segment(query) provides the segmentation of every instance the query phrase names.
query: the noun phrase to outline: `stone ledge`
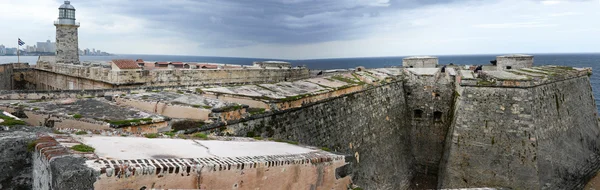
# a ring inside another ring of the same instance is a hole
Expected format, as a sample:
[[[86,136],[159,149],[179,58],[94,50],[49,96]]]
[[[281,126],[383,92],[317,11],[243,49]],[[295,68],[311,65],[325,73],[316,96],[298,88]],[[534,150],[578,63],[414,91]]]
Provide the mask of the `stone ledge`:
[[[51,161],[56,158],[67,156],[83,157],[89,159],[96,159],[99,157],[93,153],[79,152],[71,149],[68,147],[76,145],[81,143],[70,136],[62,134],[45,134],[41,133],[43,134],[38,134],[38,138],[35,142],[35,151],[39,152],[47,161]]]
[[[228,170],[242,170],[252,168],[258,168],[265,167],[267,168],[288,165],[312,165],[337,161],[344,161],[345,156],[321,152],[319,153],[312,153],[292,155],[257,156],[247,157],[209,157],[205,158],[173,159],[142,159],[120,160],[114,160],[100,159],[87,161],[88,166],[100,172],[100,174],[109,177],[125,178],[133,176],[146,175],[159,175],[168,174],[186,176],[198,174],[202,172],[212,172]]]

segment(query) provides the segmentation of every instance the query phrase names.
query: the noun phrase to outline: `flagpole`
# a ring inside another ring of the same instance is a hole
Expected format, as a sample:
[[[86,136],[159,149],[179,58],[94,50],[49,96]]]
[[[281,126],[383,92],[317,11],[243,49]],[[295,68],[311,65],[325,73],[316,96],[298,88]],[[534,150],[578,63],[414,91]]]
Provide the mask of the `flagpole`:
[[[20,62],[20,43],[18,42],[17,50],[18,62],[19,64]]]

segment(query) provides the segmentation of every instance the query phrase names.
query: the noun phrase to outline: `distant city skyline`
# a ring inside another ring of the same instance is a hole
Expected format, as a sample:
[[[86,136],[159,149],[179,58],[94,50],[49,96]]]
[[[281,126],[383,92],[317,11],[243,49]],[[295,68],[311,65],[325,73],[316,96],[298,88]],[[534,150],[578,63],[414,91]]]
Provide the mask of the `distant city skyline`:
[[[116,1],[110,0],[84,1],[75,0],[71,3],[77,10],[77,21],[81,23],[79,34],[79,47],[94,47],[118,54],[142,54],[183,55],[301,59],[348,57],[368,57],[412,55],[494,54],[503,53],[553,53],[600,52],[600,38],[596,37],[600,30],[600,25],[594,24],[600,16],[600,2],[596,0],[495,0],[486,1],[468,0],[460,1],[452,0],[430,1],[406,0],[341,0],[337,1],[289,0],[268,0],[246,1],[224,0],[189,1],[131,0]],[[4,13],[3,21],[0,26],[5,29],[0,37],[0,44],[15,44],[19,37],[27,42],[31,39],[44,39],[55,34],[53,22],[58,16],[57,7],[64,2],[59,0],[0,1],[0,11]]]
[[[29,43],[23,39],[22,39],[26,44],[20,47],[19,48],[24,55],[28,53],[56,53],[56,43],[49,40],[47,40],[44,42],[39,42],[31,43],[35,45],[29,45]],[[105,55],[111,55],[110,53],[94,48],[89,49],[88,47],[83,49],[79,49],[79,54],[83,56],[88,55],[96,56]],[[13,47],[9,45],[0,44],[0,56],[5,55],[16,55],[17,45]]]

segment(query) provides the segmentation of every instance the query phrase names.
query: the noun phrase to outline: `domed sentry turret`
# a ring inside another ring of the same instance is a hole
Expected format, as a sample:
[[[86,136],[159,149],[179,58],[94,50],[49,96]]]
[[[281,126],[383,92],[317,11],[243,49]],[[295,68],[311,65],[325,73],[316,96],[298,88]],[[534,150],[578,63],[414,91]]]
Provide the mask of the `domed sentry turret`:
[[[66,64],[79,64],[78,32],[79,23],[75,22],[76,21],[75,14],[75,9],[70,3],[70,1],[65,1],[64,4],[59,7],[59,15],[58,19],[54,24],[56,27],[56,62]]]

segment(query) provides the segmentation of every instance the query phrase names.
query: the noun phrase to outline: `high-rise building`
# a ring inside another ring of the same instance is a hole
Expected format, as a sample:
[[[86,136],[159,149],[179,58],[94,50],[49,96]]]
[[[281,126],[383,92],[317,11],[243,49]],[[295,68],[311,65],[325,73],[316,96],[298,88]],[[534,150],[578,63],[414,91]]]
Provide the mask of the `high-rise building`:
[[[0,45],[0,55],[6,55],[6,47],[4,45]]]
[[[56,43],[52,42],[49,40],[45,41],[47,42],[37,42],[37,47],[36,51],[39,52],[56,52]]]
[[[75,22],[76,21],[75,14],[75,9],[70,3],[70,1],[64,1],[64,4],[59,7],[59,17],[57,21],[55,21],[56,31],[56,59],[57,63],[72,64],[79,64],[78,31],[79,23]]]

